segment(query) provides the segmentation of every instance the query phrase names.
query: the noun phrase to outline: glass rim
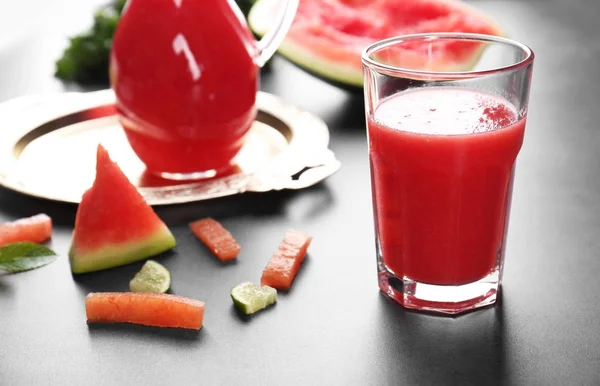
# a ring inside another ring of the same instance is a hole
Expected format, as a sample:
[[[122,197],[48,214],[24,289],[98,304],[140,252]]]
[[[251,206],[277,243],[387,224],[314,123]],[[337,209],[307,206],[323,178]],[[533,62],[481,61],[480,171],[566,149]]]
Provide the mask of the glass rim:
[[[526,45],[517,41],[504,37],[492,35],[472,33],[448,32],[433,32],[431,33],[421,33],[400,35],[384,39],[371,44],[363,50],[361,57],[364,66],[385,74],[396,75],[402,74],[413,75],[430,79],[442,78],[446,80],[449,78],[472,78],[495,74],[502,72],[524,68],[533,62],[535,56],[533,50]],[[466,40],[505,44],[519,49],[525,53],[525,57],[521,60],[512,64],[481,70],[473,71],[469,70],[465,71],[440,71],[418,70],[385,64],[371,58],[372,54],[383,49],[409,41],[416,41],[420,40],[427,41],[442,40]]]

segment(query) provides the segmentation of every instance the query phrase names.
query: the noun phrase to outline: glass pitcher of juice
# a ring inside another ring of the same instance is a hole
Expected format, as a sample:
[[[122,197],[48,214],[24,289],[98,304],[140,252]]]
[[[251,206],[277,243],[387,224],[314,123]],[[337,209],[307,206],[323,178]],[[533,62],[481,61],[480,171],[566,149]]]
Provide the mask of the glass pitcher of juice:
[[[273,55],[292,23],[299,0],[286,0],[282,2],[278,18],[273,27],[259,42],[255,40],[234,0],[128,0],[114,37],[110,61],[111,86],[115,93],[119,118],[131,147],[151,173],[170,179],[195,179],[212,177],[231,168],[232,161],[243,145],[244,139],[257,115],[256,100],[260,67]]]

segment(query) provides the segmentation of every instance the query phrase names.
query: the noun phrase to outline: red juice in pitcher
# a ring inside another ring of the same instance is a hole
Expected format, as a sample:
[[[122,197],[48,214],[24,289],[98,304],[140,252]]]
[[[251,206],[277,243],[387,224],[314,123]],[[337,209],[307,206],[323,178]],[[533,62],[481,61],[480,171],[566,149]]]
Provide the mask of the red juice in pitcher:
[[[200,0],[196,1],[166,0],[131,0],[123,15],[115,35],[111,60],[111,82],[117,97],[117,107],[130,145],[152,173],[159,174],[182,174],[227,169],[232,159],[242,147],[244,138],[256,116],[255,98],[258,87],[258,68],[254,61],[257,53],[254,39],[243,21],[226,0]]]
[[[513,168],[524,138],[525,118],[519,119],[516,109],[506,100],[497,96],[467,89],[438,87],[409,90],[392,96],[382,101],[368,120],[368,128],[375,222],[378,241],[378,253],[386,269],[397,277],[434,285],[460,285],[478,281],[498,268],[503,251],[505,229],[510,203]]]

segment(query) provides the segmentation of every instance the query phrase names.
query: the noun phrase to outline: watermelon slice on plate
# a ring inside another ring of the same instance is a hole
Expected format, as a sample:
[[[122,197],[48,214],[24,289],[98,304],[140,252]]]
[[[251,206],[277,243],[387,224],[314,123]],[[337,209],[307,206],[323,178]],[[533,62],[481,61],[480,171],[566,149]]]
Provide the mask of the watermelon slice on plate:
[[[84,193],[76,215],[74,233],[69,255],[72,273],[83,273],[106,269],[135,262],[163,252],[174,247],[176,242],[171,232],[128,179],[115,162],[111,160],[106,149],[99,144],[97,151],[96,177],[92,187]]]
[[[502,36],[502,30],[488,15],[459,0],[300,0],[297,15],[287,36],[278,52],[296,65],[326,81],[347,88],[362,88],[363,80],[361,58],[362,51],[369,45],[377,41],[396,36],[416,33],[453,32],[475,33]],[[451,71],[468,70],[474,65],[482,52],[482,46],[467,43],[463,46],[449,45],[442,50],[437,47],[435,61],[430,68],[440,71]],[[278,0],[257,0],[248,17],[250,27],[259,36],[264,35],[271,25],[278,8]],[[427,53],[415,46],[412,52],[402,51],[402,66],[416,66],[426,59],[431,63],[431,58],[426,57]]]

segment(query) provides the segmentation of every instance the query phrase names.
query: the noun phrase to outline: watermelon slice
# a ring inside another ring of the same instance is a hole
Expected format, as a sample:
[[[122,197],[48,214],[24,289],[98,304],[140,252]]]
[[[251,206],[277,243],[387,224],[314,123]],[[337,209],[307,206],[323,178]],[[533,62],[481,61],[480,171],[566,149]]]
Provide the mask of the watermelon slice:
[[[34,216],[17,220],[13,222],[4,223],[0,225],[0,247],[15,242],[25,242],[40,243],[46,241],[51,237],[52,231],[52,221],[50,217],[45,214],[39,214]]]
[[[193,222],[188,225],[197,238],[204,243],[217,258],[224,262],[236,259],[241,249],[239,245],[228,230],[223,227],[219,222],[211,218],[205,218]]]
[[[489,16],[459,0],[300,0],[298,11],[289,33],[277,52],[292,62],[311,73],[332,83],[347,87],[362,87],[363,82],[361,58],[362,51],[369,45],[383,39],[405,34],[436,32],[454,32],[475,33],[502,36],[503,32]],[[468,70],[475,64],[482,52],[482,46],[466,43],[462,46],[450,45],[441,50],[435,47],[439,54],[434,58],[437,62],[431,68],[440,71],[455,71]],[[271,25],[277,10],[278,0],[257,0],[248,17],[249,25],[257,35],[263,36]],[[413,52],[402,52],[402,66],[413,68],[426,59],[427,52],[415,47]]]
[[[205,304],[200,301],[179,296],[166,294],[124,292],[126,293],[92,293],[88,294],[85,301],[86,313],[88,323],[129,323],[149,326],[193,329],[198,330],[202,328]]]
[[[312,237],[304,233],[290,229],[285,235],[277,250],[268,263],[263,272],[261,279],[261,285],[271,287],[282,290],[289,290],[304,260],[308,248],[312,240]]]
[[[163,252],[174,247],[176,242],[170,231],[120,169],[110,158],[105,148],[99,145],[97,151],[96,177],[92,187],[84,193],[76,215],[74,234],[69,254],[72,273],[83,273],[106,269],[134,262]]]

